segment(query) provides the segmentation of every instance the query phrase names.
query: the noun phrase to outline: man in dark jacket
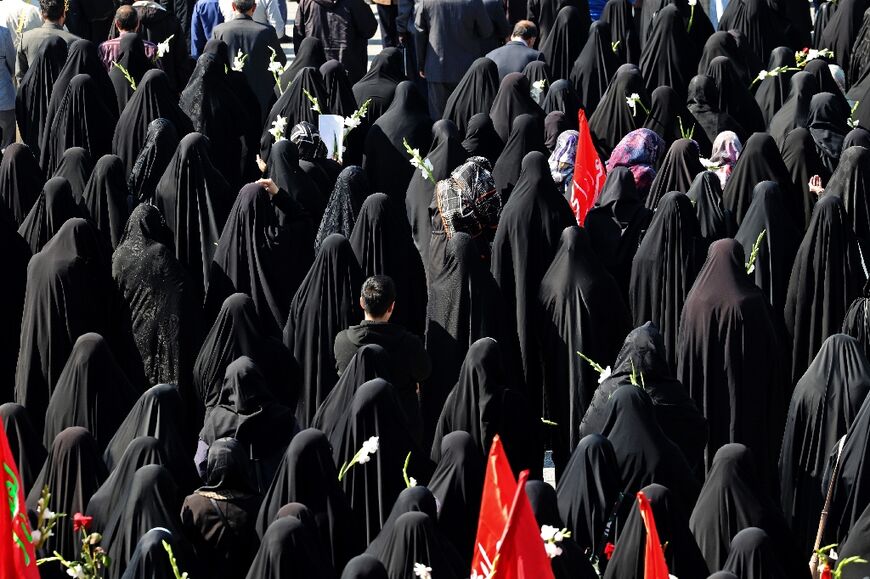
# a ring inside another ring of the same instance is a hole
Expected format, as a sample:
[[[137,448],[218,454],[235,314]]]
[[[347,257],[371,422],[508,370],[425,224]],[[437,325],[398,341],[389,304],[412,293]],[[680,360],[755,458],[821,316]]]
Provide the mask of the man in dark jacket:
[[[482,0],[418,0],[415,5],[414,23],[416,30],[417,63],[419,75],[427,80],[429,111],[433,120],[441,119],[448,99],[455,88],[475,59],[483,55],[482,43],[493,35],[493,26]]]
[[[367,41],[375,35],[378,25],[370,7],[361,0],[300,0],[298,6],[294,24],[294,46],[297,50],[301,42],[306,36],[320,39],[324,46],[327,59],[335,59],[342,63],[351,84],[360,80],[367,70]]]
[[[418,385],[428,378],[431,372],[431,361],[420,338],[409,332],[400,326],[389,322],[395,304],[396,292],[393,280],[387,276],[372,276],[365,281],[362,287],[360,305],[366,317],[360,324],[339,332],[334,342],[334,351],[338,373],[342,374],[359,348],[369,344],[376,344],[384,348],[389,354],[391,363],[391,372],[390,381],[395,388],[406,412],[410,417],[420,423],[418,395]]]
[[[500,82],[506,76],[513,72],[522,72],[529,63],[539,60],[544,60],[543,55],[533,48],[538,34],[537,28],[534,23],[526,20],[520,20],[514,27],[510,41],[501,47],[490,52],[485,56],[497,64]]]
[[[276,60],[282,64],[286,63],[286,57],[279,43],[275,30],[270,26],[256,22],[251,18],[256,6],[255,0],[233,0],[234,18],[214,28],[213,37],[227,43],[231,59],[235,58],[239,52],[246,57],[242,71],[245,75],[252,90],[257,97],[261,110],[265,116],[269,112],[274,92],[275,80],[268,68],[271,52],[275,52]]]

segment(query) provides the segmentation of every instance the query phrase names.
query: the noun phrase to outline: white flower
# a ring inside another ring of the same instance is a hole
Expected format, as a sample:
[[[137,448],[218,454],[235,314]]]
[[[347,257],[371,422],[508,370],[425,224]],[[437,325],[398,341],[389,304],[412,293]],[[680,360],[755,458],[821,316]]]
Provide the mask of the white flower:
[[[360,464],[364,464],[368,463],[371,459],[369,454],[367,453],[361,453],[357,461]]]
[[[541,91],[545,88],[546,80],[542,79],[536,81],[532,84],[532,88]]]
[[[170,48],[169,43],[172,38],[174,38],[174,35],[172,35],[162,42],[158,43],[157,48],[157,58],[161,58],[169,52]]]
[[[819,57],[820,53],[819,50],[815,49],[810,49],[808,52],[807,56],[807,60],[813,60]]]
[[[431,579],[431,574],[432,568],[420,563],[414,563],[413,567],[415,576],[424,579]]]
[[[37,503],[37,512],[41,512],[45,505],[45,503],[44,498],[40,498]]]
[[[242,53],[241,49],[239,49],[233,59],[232,70],[242,72],[248,55]]]
[[[558,534],[558,529],[552,526],[548,525],[542,525],[541,530],[541,537],[543,541],[548,542],[552,542],[555,538],[557,532]]]
[[[86,579],[86,575],[85,575],[83,567],[79,564],[67,569],[67,575],[76,579]]]
[[[697,2],[697,0],[688,0],[688,4],[691,8],[692,7],[696,6]]]
[[[364,442],[362,447],[364,451],[368,454],[372,454],[376,453],[379,447],[379,436],[371,436],[368,440]]]
[[[599,374],[598,383],[601,384],[605,381],[611,376],[612,372],[611,366],[607,366],[604,370],[604,371]]]
[[[34,529],[31,534],[33,544],[38,544],[41,538],[41,531]]]
[[[833,560],[838,560],[839,558],[839,554],[832,548],[829,552],[828,557]]]
[[[768,71],[764,70],[762,70],[758,73],[757,78],[759,80],[763,80],[769,75]]]
[[[634,101],[636,101],[640,99],[640,97],[638,93],[632,93],[629,98],[630,99]]]
[[[409,487],[413,487],[417,486],[417,480],[413,477],[409,477]]]
[[[46,520],[51,520],[55,518],[56,518],[56,513],[47,508],[43,511],[45,521]]]
[[[432,172],[434,167],[432,163],[427,157],[423,162],[424,167],[431,173]]]
[[[283,71],[283,67],[281,63],[277,61],[271,61],[268,66],[268,71],[274,74],[281,74]]]
[[[279,114],[269,130],[270,133],[276,141],[283,140],[283,134],[287,124],[287,118],[280,115]]]
[[[350,117],[345,117],[343,123],[345,127],[351,129],[359,127],[361,123],[361,119],[352,116]]]
[[[556,543],[550,542],[546,542],[544,543],[547,556],[552,559],[562,554],[562,550]]]

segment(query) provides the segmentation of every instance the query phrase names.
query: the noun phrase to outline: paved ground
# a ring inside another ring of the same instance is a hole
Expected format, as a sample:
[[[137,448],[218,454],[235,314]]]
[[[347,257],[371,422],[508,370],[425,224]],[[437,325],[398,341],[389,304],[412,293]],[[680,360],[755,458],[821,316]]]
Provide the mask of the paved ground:
[[[380,27],[373,38],[368,41],[368,51],[369,63],[381,50],[381,42]],[[292,35],[291,29],[294,23],[297,7],[297,2],[287,2],[288,12],[288,20],[287,24],[288,28],[288,34]],[[283,44],[284,50],[289,60],[293,58],[293,48],[292,44]],[[377,11],[375,5],[371,5],[372,12],[377,20]]]

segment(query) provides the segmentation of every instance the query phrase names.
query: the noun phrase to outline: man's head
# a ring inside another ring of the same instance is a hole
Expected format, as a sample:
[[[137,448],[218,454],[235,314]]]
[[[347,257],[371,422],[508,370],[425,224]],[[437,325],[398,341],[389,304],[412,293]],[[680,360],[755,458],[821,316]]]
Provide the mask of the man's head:
[[[62,24],[65,19],[65,0],[40,0],[40,7],[41,15],[44,21]]]
[[[251,15],[255,9],[256,4],[254,0],[233,0],[232,5],[234,11],[242,14]]]
[[[139,19],[136,11],[132,6],[124,5],[118,8],[115,15],[115,25],[119,32],[136,32],[139,27]]]
[[[521,20],[516,23],[511,36],[511,40],[516,41],[521,41],[525,43],[530,47],[533,47],[537,38],[538,34],[537,26],[533,22],[526,20]]]
[[[362,287],[360,299],[360,306],[365,311],[365,320],[385,322],[389,320],[392,314],[396,297],[396,292],[394,282],[389,276],[377,275],[368,278],[364,283]]]

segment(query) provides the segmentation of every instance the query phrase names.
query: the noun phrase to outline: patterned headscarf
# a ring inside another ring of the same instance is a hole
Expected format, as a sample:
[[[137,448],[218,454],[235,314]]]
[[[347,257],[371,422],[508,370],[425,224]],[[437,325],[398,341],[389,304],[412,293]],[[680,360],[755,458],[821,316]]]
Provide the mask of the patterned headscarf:
[[[311,160],[326,158],[327,152],[326,146],[321,140],[318,129],[310,122],[304,121],[294,126],[290,135],[290,141],[296,145],[298,150],[300,160],[313,161]]]
[[[608,172],[617,167],[626,167],[632,172],[638,193],[642,198],[646,196],[655,177],[658,160],[666,149],[666,144],[662,137],[650,129],[642,128],[629,132],[614,149],[607,163]]]
[[[568,130],[561,133],[557,139],[555,147],[548,160],[551,176],[561,192],[565,195],[566,189],[570,189],[572,181],[579,137],[578,131],[572,130]]]
[[[449,240],[457,232],[463,232],[475,237],[487,232],[494,233],[497,226],[502,208],[502,200],[496,189],[489,162],[484,157],[471,157],[463,164],[454,170],[450,177],[437,183],[435,193],[436,202],[441,215],[446,235]]]
[[[717,174],[723,189],[742,151],[742,145],[736,133],[729,131],[724,131],[716,137],[712,146],[712,154],[709,161],[702,159],[702,164],[707,168]]]

